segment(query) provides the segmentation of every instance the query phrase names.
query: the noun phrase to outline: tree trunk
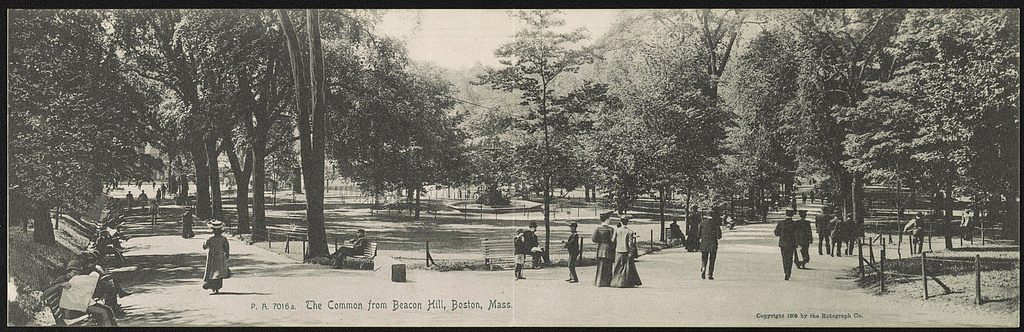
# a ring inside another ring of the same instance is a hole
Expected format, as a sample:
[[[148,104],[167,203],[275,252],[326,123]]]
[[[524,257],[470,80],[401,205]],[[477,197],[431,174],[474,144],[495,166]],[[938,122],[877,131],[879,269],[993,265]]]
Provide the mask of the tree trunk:
[[[220,152],[218,148],[218,138],[214,138],[206,142],[206,148],[209,171],[211,203],[211,210],[213,218],[228,223],[224,218],[222,203],[223,205],[220,189],[220,183],[218,159]]]
[[[252,235],[252,241],[259,241],[266,240],[265,197],[265,179],[266,181],[265,166],[266,161],[265,142],[261,139],[255,139],[252,148],[253,170],[252,178],[253,206]]]
[[[51,245],[56,243],[54,233],[54,229],[51,223],[50,215],[49,211],[51,207],[40,205],[36,205],[33,217],[33,241],[36,243]]]
[[[187,199],[189,194],[189,188],[187,175],[183,174],[181,175],[180,176],[180,180],[178,181],[180,188],[179,193],[185,198],[183,199]]]
[[[250,233],[249,202],[248,188],[252,171],[252,155],[251,150],[246,153],[244,162],[240,162],[234,151],[234,148],[229,146],[227,154],[237,186],[235,198],[237,218],[238,222],[237,227],[239,234],[245,234]]]
[[[419,189],[415,189],[415,219],[419,219],[420,217],[421,206],[420,205],[420,195],[421,193]]]
[[[329,255],[327,244],[323,210],[324,168],[324,120],[325,98],[322,48],[320,42],[320,32],[318,11],[314,9],[306,9],[307,34],[309,45],[309,68],[302,60],[302,54],[295,31],[285,9],[277,9],[278,17],[287,41],[293,80],[295,97],[298,113],[298,127],[300,135],[300,149],[303,180],[306,191],[306,208],[307,234],[309,245],[306,258]]]
[[[409,204],[409,210],[411,216],[414,213],[416,208],[413,204],[414,196],[414,189],[408,188],[405,190],[406,198],[406,204]]]
[[[210,189],[209,166],[208,157],[203,139],[197,139],[192,146],[192,158],[195,170],[196,183],[197,189],[195,206],[197,219],[209,219],[212,215],[210,195]]]

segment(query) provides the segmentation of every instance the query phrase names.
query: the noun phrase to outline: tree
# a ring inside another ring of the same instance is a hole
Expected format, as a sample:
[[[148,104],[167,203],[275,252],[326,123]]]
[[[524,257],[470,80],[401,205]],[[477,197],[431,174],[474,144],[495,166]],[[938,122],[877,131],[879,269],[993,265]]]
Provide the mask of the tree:
[[[196,213],[200,218],[221,217],[217,164],[223,132],[233,127],[238,118],[235,108],[238,88],[237,76],[247,68],[253,56],[246,47],[239,47],[253,42],[258,36],[246,30],[245,17],[236,10],[191,10],[163,9],[159,10],[112,10],[107,23],[112,34],[111,41],[129,71],[167,91],[164,98],[174,98],[176,111],[168,114],[178,125],[168,128],[177,128],[182,131],[163,135],[175,135],[186,144],[194,166],[197,191]]]
[[[331,133],[329,155],[337,161],[341,174],[354,180],[366,191],[377,197],[396,190],[404,190],[411,212],[419,216],[419,195],[427,184],[452,185],[465,181],[468,164],[464,147],[465,134],[457,127],[458,119],[449,113],[455,105],[450,85],[429,68],[413,68],[405,56],[401,45],[390,39],[377,39],[373,51],[358,60],[369,64],[369,68],[363,68],[355,61],[348,65],[348,77],[338,78],[337,85],[342,88],[333,95],[336,99],[331,106],[346,109],[331,111],[327,121],[340,130]],[[342,58],[351,59],[353,55],[341,55]]]
[[[156,101],[154,93],[125,75],[112,49],[105,47],[102,18],[97,12],[74,10],[11,10],[9,105],[9,172],[8,194],[16,199],[10,211],[16,215],[27,213],[34,221],[34,241],[41,243],[55,243],[49,215],[50,208],[59,207],[77,213],[84,213],[105,190],[120,181],[152,181],[153,171],[163,167],[159,160],[138,152],[137,148],[145,146],[149,136],[147,132],[155,117]]]
[[[769,207],[763,205],[768,198],[777,203],[783,201],[776,193],[780,185],[793,183],[796,167],[796,158],[788,148],[790,144],[788,137],[800,129],[787,124],[784,118],[784,109],[795,97],[797,88],[798,64],[791,35],[785,30],[775,31],[762,31],[750,41],[745,51],[737,60],[732,83],[732,93],[728,94],[731,108],[736,115],[736,126],[730,129],[728,142],[733,158],[729,158],[726,164],[738,177],[733,185],[741,186],[743,190],[753,201],[753,211],[758,214],[756,219],[766,220]]]
[[[863,203],[863,175],[845,168],[844,163],[850,156],[844,153],[843,141],[851,131],[850,124],[843,120],[842,114],[849,112],[865,97],[864,89],[868,83],[886,75],[883,64],[891,63],[891,58],[881,51],[887,47],[906,11],[902,9],[817,9],[805,11],[794,12],[783,20],[795,34],[798,46],[801,50],[797,97],[786,111],[787,121],[798,124],[802,129],[794,139],[793,146],[806,161],[817,164],[829,177],[825,182],[830,188],[825,193],[831,201],[842,202],[843,215],[850,211],[858,222],[862,222],[865,210]]]
[[[297,114],[297,122],[300,136],[303,183],[306,188],[306,212],[307,232],[310,248],[306,257],[315,257],[328,255],[323,207],[325,155],[324,148],[325,139],[324,118],[325,108],[325,86],[323,56],[321,41],[319,15],[318,10],[306,10],[306,33],[308,38],[309,62],[302,60],[303,53],[300,48],[297,35],[286,10],[280,9],[277,11],[283,33],[287,41],[290,59]]]
[[[691,197],[707,188],[708,181],[724,150],[725,128],[730,122],[729,115],[722,106],[718,92],[719,78],[727,63],[738,27],[727,27],[722,19],[705,10],[694,16],[688,11],[655,12],[621,16],[612,31],[600,41],[602,60],[597,62],[595,69],[609,85],[613,95],[621,99],[628,112],[642,120],[639,126],[624,132],[642,131],[645,136],[666,142],[657,158],[642,159],[652,163],[648,180],[659,195],[660,210],[664,211],[669,195],[680,188],[687,194],[687,206]],[[701,18],[699,25],[690,24],[693,17]],[[661,222],[666,222],[662,211]]]
[[[509,91],[521,91],[522,106],[531,106],[531,112],[539,116],[539,121],[531,121],[531,129],[543,131],[542,152],[545,160],[541,163],[543,170],[545,241],[545,261],[549,261],[548,253],[550,248],[550,212],[552,165],[550,158],[551,148],[548,118],[550,102],[554,99],[551,83],[562,74],[576,72],[581,65],[592,62],[594,56],[587,48],[575,49],[571,47],[586,38],[585,30],[579,29],[565,33],[554,32],[554,30],[565,25],[565,21],[557,16],[561,13],[556,10],[534,10],[514,12],[512,16],[527,26],[516,32],[513,41],[499,47],[495,53],[503,67],[499,69],[488,69],[485,75],[480,76],[480,84],[490,84],[494,89]]]
[[[853,125],[853,134],[847,136],[846,145],[849,154],[861,157],[851,159],[850,166],[878,177],[893,177],[916,184],[924,191],[932,193],[935,212],[948,222],[952,217],[952,196],[970,196],[976,203],[975,209],[1014,210],[1013,202],[1018,200],[1019,159],[1014,149],[1019,142],[1019,16],[1011,10],[923,10],[909,12],[901,23],[892,48],[885,50],[892,59],[887,76],[870,86],[867,99],[859,103],[857,111],[845,114]],[[952,232],[945,232],[947,248],[952,246]],[[1008,228],[1015,228],[1012,218]]]

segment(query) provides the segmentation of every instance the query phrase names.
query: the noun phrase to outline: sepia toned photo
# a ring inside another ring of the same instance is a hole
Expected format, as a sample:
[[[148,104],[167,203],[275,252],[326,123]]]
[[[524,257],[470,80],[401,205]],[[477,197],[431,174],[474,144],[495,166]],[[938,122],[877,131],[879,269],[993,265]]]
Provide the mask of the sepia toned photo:
[[[368,9],[11,9],[7,9],[7,327],[230,327],[247,326],[492,327],[1020,327],[1020,9],[1013,8]]]

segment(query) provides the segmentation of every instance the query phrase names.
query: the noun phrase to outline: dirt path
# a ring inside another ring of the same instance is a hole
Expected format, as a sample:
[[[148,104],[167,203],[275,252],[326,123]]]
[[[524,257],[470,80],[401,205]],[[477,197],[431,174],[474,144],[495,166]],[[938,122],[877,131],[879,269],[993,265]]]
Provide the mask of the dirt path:
[[[128,314],[122,324],[130,326],[155,325],[332,325],[421,326],[466,325],[501,326],[557,325],[562,326],[907,326],[1018,326],[1017,315],[994,315],[978,310],[959,310],[928,303],[911,304],[886,301],[855,287],[850,280],[835,279],[856,262],[854,258],[811,257],[810,270],[796,270],[791,281],[784,281],[772,225],[753,225],[725,232],[719,255],[715,281],[699,279],[700,254],[674,248],[642,257],[637,266],[645,285],[636,289],[595,288],[591,283],[595,268],[579,268],[582,283],[568,284],[564,267],[525,271],[527,280],[514,281],[511,271],[480,272],[476,271],[441,272],[410,269],[407,283],[392,283],[381,272],[334,270],[295,262],[287,257],[232,240],[232,269],[236,276],[225,281],[224,295],[210,295],[200,287],[205,255],[200,245],[210,233],[198,228],[198,237],[186,240],[176,236],[153,236],[130,240],[129,262],[140,268],[123,276],[135,294],[121,300]],[[452,301],[480,303],[481,309],[452,310]],[[360,304],[361,310],[328,309],[329,302]],[[395,300],[405,303],[422,303],[423,309],[393,309]],[[512,308],[488,310],[490,300],[510,303]],[[426,310],[429,300],[441,300],[446,310]],[[387,305],[383,310],[368,310],[370,301]],[[309,300],[322,304],[322,309],[306,309]],[[785,314],[804,314],[807,318],[786,318]],[[813,318],[809,315],[836,314],[829,318]]]

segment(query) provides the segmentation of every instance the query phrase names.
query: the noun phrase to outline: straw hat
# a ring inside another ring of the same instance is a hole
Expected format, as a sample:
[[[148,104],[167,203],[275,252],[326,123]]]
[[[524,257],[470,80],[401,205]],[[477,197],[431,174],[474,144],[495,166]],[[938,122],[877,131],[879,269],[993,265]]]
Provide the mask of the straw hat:
[[[215,229],[221,229],[224,227],[224,223],[222,221],[218,220],[213,220],[208,223],[210,228]]]

